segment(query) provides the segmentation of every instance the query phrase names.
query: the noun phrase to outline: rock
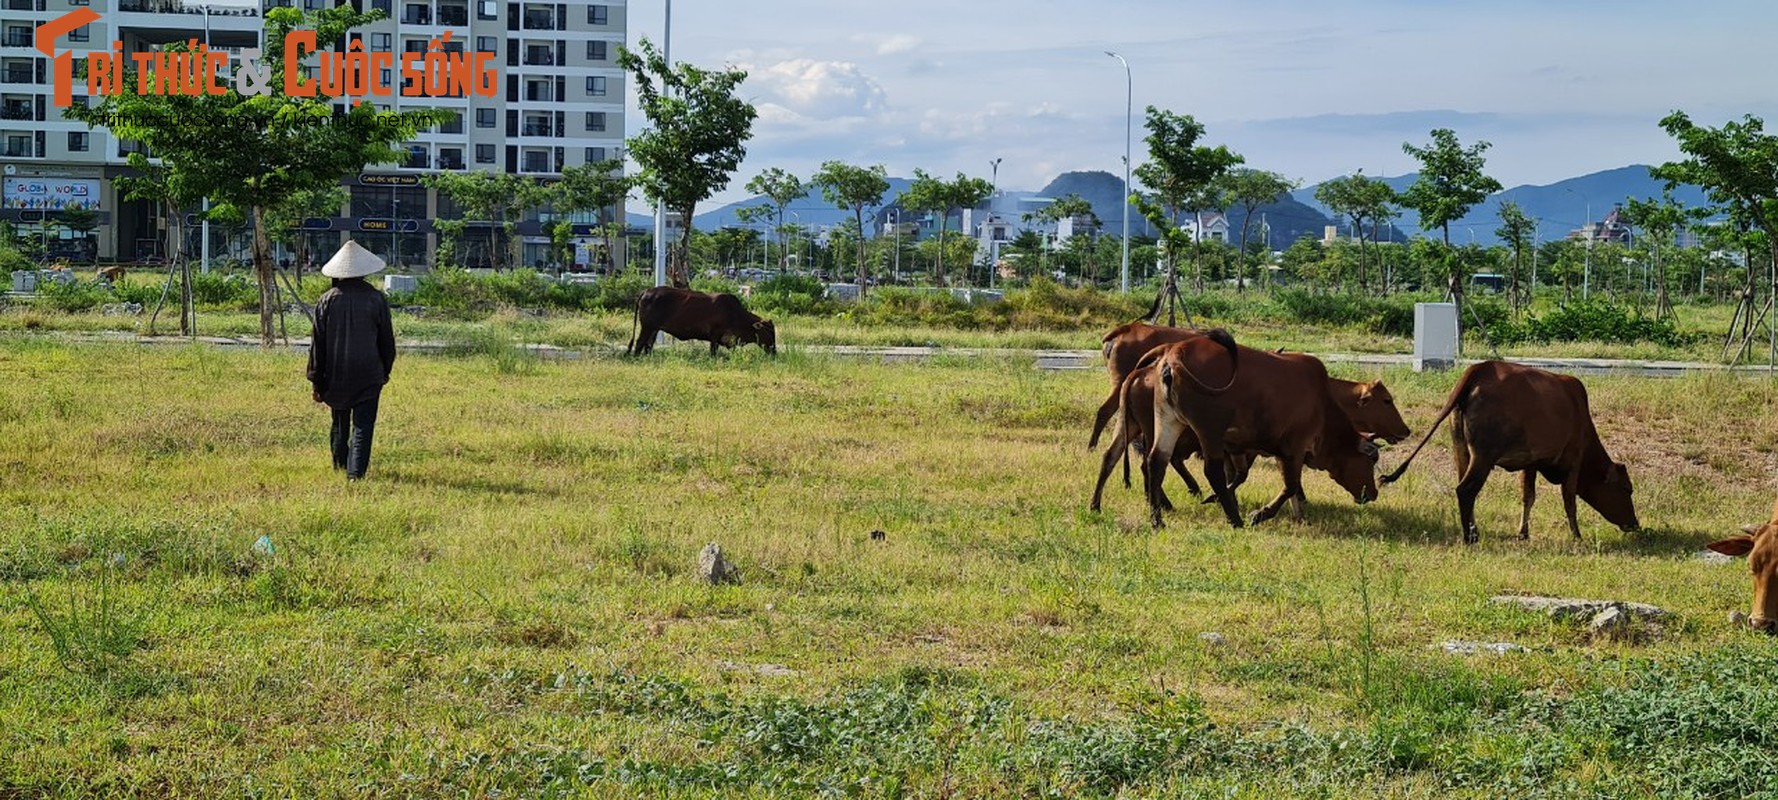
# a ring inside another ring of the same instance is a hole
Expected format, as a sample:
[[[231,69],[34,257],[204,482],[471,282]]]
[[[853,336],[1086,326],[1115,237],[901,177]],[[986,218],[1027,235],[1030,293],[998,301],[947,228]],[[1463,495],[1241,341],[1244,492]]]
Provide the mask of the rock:
[[[713,542],[706,545],[700,553],[698,564],[700,578],[713,585],[740,583],[740,575],[738,570],[724,558],[720,546]]]
[[[1638,618],[1649,620],[1665,617],[1668,612],[1658,607],[1647,604],[1619,601],[1511,595],[1498,595],[1489,599],[1492,604],[1516,606],[1534,612],[1544,613],[1557,620],[1585,618],[1591,619],[1608,608],[1614,608]]]
[[[1226,637],[1217,632],[1205,632],[1198,635],[1198,639],[1203,642],[1210,648],[1216,648],[1220,647],[1226,643]]]
[[[1735,557],[1709,550],[1699,551],[1695,556],[1696,560],[1713,565],[1722,565],[1731,564],[1737,561]]]
[[[768,663],[756,665],[748,665],[726,660],[718,661],[718,667],[731,672],[752,672],[759,675],[769,677],[791,677],[801,674],[795,670],[782,665]]]
[[[1505,642],[1481,642],[1462,640],[1445,641],[1440,645],[1442,650],[1447,653],[1462,655],[1474,655],[1480,653],[1484,653],[1501,656],[1511,652],[1528,652],[1527,648],[1516,644]]]
[[[1595,633],[1608,633],[1617,631],[1626,627],[1631,621],[1629,613],[1619,606],[1610,606],[1595,614],[1590,623],[1590,629]]]

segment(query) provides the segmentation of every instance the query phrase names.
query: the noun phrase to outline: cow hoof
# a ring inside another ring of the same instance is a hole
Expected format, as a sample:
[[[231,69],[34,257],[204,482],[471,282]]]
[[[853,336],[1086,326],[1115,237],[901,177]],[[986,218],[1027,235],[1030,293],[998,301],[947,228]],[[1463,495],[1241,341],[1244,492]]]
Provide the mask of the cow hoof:
[[[1273,514],[1266,513],[1263,509],[1253,513],[1251,517],[1251,524],[1256,526],[1272,518]]]

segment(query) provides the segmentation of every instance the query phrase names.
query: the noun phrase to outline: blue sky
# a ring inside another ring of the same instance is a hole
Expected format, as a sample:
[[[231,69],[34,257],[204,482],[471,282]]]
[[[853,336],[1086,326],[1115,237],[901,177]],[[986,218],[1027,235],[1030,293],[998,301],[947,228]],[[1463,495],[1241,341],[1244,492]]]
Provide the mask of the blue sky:
[[[672,58],[705,66],[734,65],[750,70],[742,92],[760,108],[747,160],[730,186],[703,210],[746,196],[740,186],[765,167],[781,166],[806,178],[824,159],[884,165],[892,175],[910,175],[916,166],[947,177],[959,171],[990,179],[995,157],[1002,189],[1036,189],[1060,171],[1090,169],[1123,172],[1126,74],[1109,49],[1130,61],[1135,110],[1133,158],[1143,162],[1142,110],[1147,104],[1191,115],[1207,125],[1205,144],[1227,144],[1254,165],[1310,184],[1360,168],[1370,175],[1398,175],[1414,168],[1401,143],[1425,143],[1432,127],[1452,127],[1463,141],[1489,140],[1488,171],[1507,186],[1537,184],[1633,163],[1658,163],[1678,153],[1656,122],[1670,110],[1685,109],[1697,122],[1713,125],[1749,113],[1778,122],[1778,51],[1768,40],[1778,21],[1778,2],[1745,0],[1676,3],[1395,0],[1226,2],[1215,4],[1153,0],[1014,0],[863,2],[844,0],[679,0],[673,3]],[[629,2],[630,38],[662,39],[663,3]],[[630,133],[644,124],[633,111]]]

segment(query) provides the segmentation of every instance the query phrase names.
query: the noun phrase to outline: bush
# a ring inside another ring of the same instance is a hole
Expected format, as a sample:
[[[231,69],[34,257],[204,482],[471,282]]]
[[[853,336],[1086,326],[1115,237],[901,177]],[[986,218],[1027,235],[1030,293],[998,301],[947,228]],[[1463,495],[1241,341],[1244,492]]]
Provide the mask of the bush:
[[[747,305],[756,313],[796,314],[805,315],[829,314],[836,310],[838,304],[826,297],[826,285],[814,277],[791,275],[778,275],[761,282],[755,286]]]
[[[1529,317],[1522,323],[1505,323],[1499,326],[1496,337],[1501,343],[1538,343],[1584,341],[1629,344],[1648,342],[1670,346],[1685,346],[1696,341],[1699,334],[1679,332],[1671,321],[1642,316],[1626,308],[1603,302],[1583,301],[1559,304],[1554,312],[1542,317]]]
[[[259,304],[259,291],[257,285],[244,274],[233,274],[225,275],[215,272],[207,274],[195,271],[191,274],[191,285],[194,304],[200,307],[247,311],[256,310]]]
[[[78,279],[64,284],[59,280],[40,279],[37,285],[37,293],[42,303],[55,310],[63,312],[80,312],[89,311],[106,302],[112,302],[112,296],[108,289],[102,285]]]

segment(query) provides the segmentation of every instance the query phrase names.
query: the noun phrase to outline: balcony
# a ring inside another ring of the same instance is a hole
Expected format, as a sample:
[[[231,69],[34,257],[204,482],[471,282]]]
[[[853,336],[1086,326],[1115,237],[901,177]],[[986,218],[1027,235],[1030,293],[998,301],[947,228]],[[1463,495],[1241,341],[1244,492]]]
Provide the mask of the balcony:
[[[430,160],[427,152],[422,149],[417,149],[409,152],[406,157],[401,163],[401,167],[415,169],[424,169],[429,166]]]
[[[545,49],[532,49],[527,51],[523,63],[530,66],[554,66],[555,60],[553,51]]]
[[[522,135],[527,136],[554,136],[554,127],[552,123],[548,122],[526,122],[522,129]]]
[[[555,15],[550,12],[538,12],[526,11],[523,16],[523,28],[527,30],[556,30]]]
[[[8,31],[5,36],[3,41],[0,41],[0,46],[13,47],[31,47],[33,44],[32,32],[28,29],[23,30],[14,29]]]
[[[531,102],[555,102],[553,87],[550,83],[533,82],[527,85],[525,95],[525,100]]]
[[[440,24],[447,26],[467,26],[469,22],[468,10],[466,6],[459,7],[441,6],[438,10]]]
[[[460,155],[454,156],[441,154],[438,160],[438,168],[446,170],[462,170],[466,167]]]
[[[0,73],[0,83],[13,84],[32,84],[36,83],[34,70],[29,68],[19,69],[10,68]]]
[[[409,5],[405,7],[400,21],[404,24],[417,25],[432,25],[432,15],[429,7]]]
[[[39,156],[30,137],[22,137],[12,136],[4,138],[4,144],[0,144],[0,157],[15,158],[34,158]]]
[[[46,10],[42,0],[4,0],[0,7],[6,10],[23,11],[39,11]]]
[[[521,172],[532,173],[540,173],[549,172],[550,161],[547,156],[535,155],[528,155],[524,158],[521,168]]]
[[[34,104],[27,102],[6,102],[0,109],[0,119],[9,120],[36,120],[36,115]]]

